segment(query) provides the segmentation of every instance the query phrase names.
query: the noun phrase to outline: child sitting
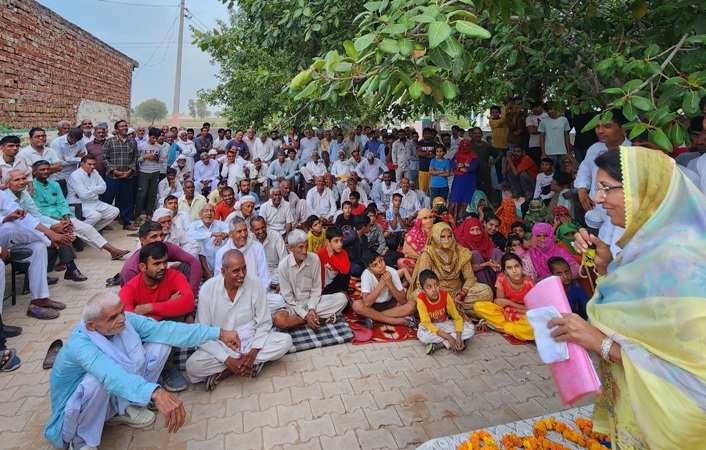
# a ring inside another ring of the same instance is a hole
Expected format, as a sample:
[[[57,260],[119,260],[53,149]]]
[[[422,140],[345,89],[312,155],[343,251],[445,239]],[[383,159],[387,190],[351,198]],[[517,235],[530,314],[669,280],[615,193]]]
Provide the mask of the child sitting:
[[[343,230],[344,227],[348,227],[352,230],[355,217],[352,213],[353,206],[350,201],[343,201],[341,208],[341,214],[338,215],[335,220],[335,226]]]
[[[495,286],[497,298],[492,302],[478,302],[474,304],[474,310],[478,316],[487,321],[488,327],[497,331],[503,332],[520,340],[526,341],[535,339],[533,330],[525,315],[527,308],[524,303],[524,296],[535,286],[535,282],[529,277],[524,275],[522,269],[522,262],[519,256],[513,253],[506,253],[501,259],[502,273],[498,274]]]
[[[508,237],[505,252],[508,253],[512,252],[515,253],[518,248],[522,246],[524,239],[516,234],[511,232]]]
[[[406,209],[401,206],[403,197],[400,193],[393,193],[391,203],[392,207],[387,210],[385,219],[388,221],[388,232],[403,235],[405,232],[408,225],[408,219],[409,215]]]
[[[326,235],[322,232],[323,228],[322,224],[319,218],[315,215],[310,215],[306,222],[306,225],[309,230],[307,235],[308,237],[308,252],[316,253],[317,252],[326,245]]]
[[[417,333],[418,339],[426,345],[425,352],[430,354],[444,347],[456,352],[463,350],[474,333],[473,325],[464,322],[462,316],[458,313],[452,297],[448,292],[440,289],[439,278],[433,271],[428,269],[422,271],[419,276],[419,280],[422,290],[418,295],[416,305],[420,318],[420,323]]]
[[[527,228],[524,222],[520,221],[519,221],[512,223],[511,227],[512,233],[513,233],[519,236],[524,240],[528,239],[527,234]],[[529,237],[531,238],[531,233]]]
[[[362,214],[365,210],[365,205],[359,202],[361,197],[360,193],[356,191],[352,191],[350,194],[349,199],[352,209],[352,214],[356,216]]]
[[[567,208],[572,219],[574,218],[573,205],[573,196],[572,192],[573,178],[568,172],[558,171],[553,174],[553,178],[550,185],[550,189],[553,193],[554,196],[550,202],[549,209],[552,212],[556,206],[563,206]]]
[[[325,231],[326,245],[317,252],[321,263],[322,283],[323,289],[322,294],[326,295],[340,292],[347,293],[350,283],[350,261],[347,254],[343,249],[343,235],[341,230],[337,227],[330,227]]]
[[[572,277],[571,268],[565,259],[561,257],[551,257],[548,262],[548,267],[552,275],[559,276],[564,287],[571,310],[580,316],[585,320],[587,320],[586,306],[589,300],[589,298],[584,288],[577,283]]]
[[[388,249],[384,256],[385,261],[386,265],[390,267],[397,268],[397,260],[404,257],[404,253],[399,252],[399,248],[401,240],[400,236],[395,234],[391,234],[386,237],[385,241]]]
[[[540,198],[547,206],[554,195],[554,192],[552,192],[550,186],[553,179],[554,169],[554,164],[553,159],[545,158],[541,160],[540,171],[536,178],[536,185],[533,199],[534,198]]]
[[[358,315],[365,318],[366,326],[372,329],[373,323],[378,322],[393,325],[401,325],[413,328],[416,324],[416,320],[413,316],[416,310],[416,305],[412,302],[408,302],[400,279],[395,269],[386,266],[384,258],[374,250],[366,249],[363,253],[363,262],[366,268],[361,277],[361,298],[352,303],[352,309]]]

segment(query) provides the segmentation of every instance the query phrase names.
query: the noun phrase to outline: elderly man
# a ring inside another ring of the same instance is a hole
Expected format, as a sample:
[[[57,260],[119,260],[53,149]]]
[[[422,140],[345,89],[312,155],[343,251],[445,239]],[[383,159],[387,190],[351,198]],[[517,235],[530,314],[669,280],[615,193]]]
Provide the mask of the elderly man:
[[[192,383],[206,381],[206,390],[213,390],[218,383],[229,376],[234,374],[246,377],[257,376],[266,362],[281,358],[292,346],[291,335],[271,331],[272,322],[262,286],[254,277],[248,276],[248,269],[244,255],[237,250],[230,250],[223,254],[221,263],[222,269],[220,275],[207,281],[204,285],[197,314],[197,322],[205,326],[210,325],[237,330],[240,347],[235,350],[216,341],[211,341],[200,345],[198,350],[187,360],[186,367],[187,376]]]
[[[148,138],[146,135],[146,132],[145,127],[139,125],[135,131],[135,136],[134,138],[138,146],[143,143],[147,142]]]
[[[319,328],[322,321],[335,322],[337,314],[341,313],[349,301],[344,293],[338,293],[322,295],[322,287],[321,264],[318,256],[314,253],[307,253],[308,241],[306,233],[301,230],[293,230],[288,237],[288,243],[291,254],[281,261],[278,268],[279,274],[280,292],[284,301],[276,307],[272,320],[275,326],[281,329],[287,329],[306,324],[311,328],[315,330]]]
[[[171,267],[176,269],[183,273],[187,278],[194,297],[198,296],[198,290],[202,275],[199,260],[183,250],[176,245],[170,242],[166,242],[168,253],[168,260],[172,263]],[[138,231],[139,246],[142,247],[154,242],[164,242],[164,236],[162,225],[154,221],[144,223]],[[136,252],[127,260],[122,269],[120,275],[120,285],[123,286],[133,278],[141,273],[139,267],[139,252]]]
[[[250,195],[246,195],[238,200],[235,205],[235,209],[225,220],[226,223],[229,223],[233,218],[238,217],[244,219],[249,229],[251,221],[257,215],[254,213],[255,203],[254,198]]]
[[[351,192],[357,191],[360,195],[360,203],[366,205],[368,204],[368,197],[366,192],[362,184],[358,182],[354,172],[349,177],[346,182],[346,188],[342,191],[341,196],[341,202],[349,201]]]
[[[192,173],[192,169],[190,169],[187,163],[187,157],[183,155],[178,155],[175,160],[175,161],[171,166],[177,173],[176,177],[182,184],[191,179]]]
[[[354,151],[357,151],[359,155],[362,150],[362,145],[360,141],[356,135],[356,130],[351,130],[348,135],[348,138],[345,139],[346,155],[348,158],[352,157]]]
[[[165,428],[174,433],[184,424],[186,413],[182,402],[156,383],[172,347],[195,346],[218,338],[235,351],[241,346],[237,332],[201,325],[190,325],[167,321],[161,322],[125,311],[119,297],[113,293],[100,293],[92,297],[84,308],[81,321],[58,354],[50,378],[52,414],[44,432],[48,441],[56,448],[98,448],[105,423],[124,424],[133,428],[145,428],[155,421],[156,415],[143,407],[150,403],[165,416]]]
[[[120,216],[124,230],[133,231],[138,229],[131,224],[132,219],[131,212],[134,204],[133,179],[136,173],[137,151],[137,144],[135,140],[128,138],[128,126],[126,120],[118,120],[115,124],[116,135],[107,139],[103,147],[103,162],[106,172],[105,177],[106,188],[102,199],[110,206],[117,197],[117,205],[120,209]]]
[[[305,165],[306,169],[315,177],[318,176],[323,176],[327,171],[327,169],[323,162],[319,158],[319,152],[315,151],[311,153],[311,160]]]
[[[71,128],[67,134],[56,139],[52,142],[51,147],[59,157],[63,169],[59,172],[52,174],[51,178],[56,181],[65,182],[60,180],[67,180],[72,173],[76,170],[80,161],[81,157],[86,155],[87,151],[85,145],[82,140],[83,136],[83,131],[79,128]]]
[[[248,228],[245,220],[240,217],[236,217],[226,222],[228,223],[230,240],[225,243],[216,255],[214,273],[221,273],[223,255],[229,250],[238,250],[243,254],[250,269],[251,276],[255,277],[260,280],[266,293],[268,304],[273,312],[273,306],[281,302],[281,296],[276,292],[270,288],[270,276],[265,253],[263,245],[249,235]]]
[[[219,166],[217,161],[211,159],[207,151],[200,154],[200,161],[195,164],[194,169],[194,174],[193,178],[196,184],[196,188],[200,194],[207,195],[212,190],[217,188],[217,184],[219,180]]]
[[[310,213],[317,216],[324,226],[332,224],[334,216],[337,210],[334,196],[330,189],[325,187],[323,176],[315,177],[315,187],[311,188],[307,194],[306,203]]]
[[[342,180],[347,177],[350,172],[352,168],[348,160],[345,155],[344,150],[341,149],[336,151],[337,160],[333,162],[331,167],[330,172],[335,178],[339,188],[342,190],[343,182]]]
[[[162,207],[172,210],[172,218],[173,230],[177,230],[185,234],[189,226],[192,222],[189,215],[185,212],[178,209],[178,198],[172,195],[165,197]]]
[[[26,161],[27,165],[31,167],[37,160],[45,160],[49,162],[51,173],[60,172],[62,168],[60,160],[55,151],[46,145],[46,133],[44,129],[36,127],[29,130],[30,145],[22,149],[18,156]]]
[[[94,224],[105,227],[104,222],[98,220],[101,216],[91,208],[88,195],[83,199],[75,199],[75,203],[83,203],[85,221],[78,220],[70,210],[68,202],[63,196],[60,186],[57,182],[48,178],[50,174],[50,164],[45,161],[37,161],[34,165],[34,194],[33,199],[41,214],[58,221],[68,221],[76,235],[85,241],[99,249],[105,249],[110,255],[111,259],[116,260],[129,253],[130,251],[116,248],[100,235]],[[85,155],[86,161],[78,171],[84,172],[84,165],[92,166],[95,162],[93,155]],[[105,205],[116,211],[109,216],[111,220],[117,216],[117,208]],[[95,172],[93,178],[98,179],[100,183],[105,183]]]
[[[215,210],[214,205],[207,204],[202,207],[200,214],[200,220],[192,223],[188,226],[187,234],[199,243],[201,250],[199,255],[199,259],[202,271],[206,279],[210,279],[214,276],[215,264],[215,258],[218,251],[228,239],[228,227],[225,222],[218,220],[214,220]]]
[[[71,122],[67,120],[61,120],[57,122],[57,139],[64,136],[68,133],[71,128]]]
[[[102,125],[98,125],[94,128],[91,141],[86,143],[86,147],[87,153],[96,157],[96,167],[95,169],[101,177],[105,176],[105,168],[103,164],[103,146],[106,140],[107,134],[107,127]]]
[[[401,207],[405,209],[410,215],[415,216],[417,212],[421,209],[421,205],[418,197],[415,190],[410,189],[410,181],[406,178],[402,178],[399,184],[399,188],[394,192],[402,195],[402,202]]]
[[[222,164],[221,173],[222,178],[227,181],[228,186],[235,188],[240,181],[248,178],[250,174],[250,170],[246,161],[238,155],[236,149],[231,149],[227,151],[225,160]]]
[[[270,278],[270,282],[269,289],[279,293],[278,269],[279,263],[286,257],[287,253],[284,240],[280,234],[274,230],[268,229],[269,228],[264,218],[260,217],[255,217],[251,222],[251,230],[258,242],[262,244],[265,252]]]
[[[397,183],[391,181],[391,174],[389,170],[383,174],[381,183],[377,183],[373,188],[371,192],[371,196],[376,205],[378,210],[382,212],[385,212],[390,209],[391,205],[392,194],[397,190]]]
[[[200,247],[197,242],[186,234],[186,228],[183,229],[173,226],[173,219],[174,213],[172,209],[163,207],[156,209],[152,219],[162,225],[162,230],[164,234],[164,241],[175,244],[198,260],[198,256],[200,252]]]
[[[59,317],[58,311],[64,309],[67,305],[50,299],[47,278],[47,246],[51,245],[60,246],[72,244],[73,238],[65,233],[61,235],[47,228],[25,210],[19,208],[17,203],[12,200],[11,194],[0,191],[0,248],[12,250],[16,248],[29,248],[33,253],[19,262],[29,262],[29,283],[31,299],[27,312],[28,316],[47,320]]]
[[[267,162],[271,161],[274,155],[275,148],[272,139],[268,137],[266,132],[261,132],[259,139],[256,139],[253,144],[252,153],[253,161],[255,158],[259,158],[263,161]]]
[[[0,179],[6,179],[10,171],[14,170],[18,170],[22,171],[30,182],[32,181],[32,172],[31,165],[23,158],[17,156],[19,152],[20,138],[16,136],[9,135],[0,139]],[[6,190],[8,187],[6,182],[0,182],[0,190]],[[34,192],[33,183],[29,183],[29,191],[30,197]]]
[[[39,220],[42,225],[51,230],[59,234],[70,234],[73,230],[73,226],[70,220],[66,219],[62,220],[58,220],[41,214],[36,204],[29,194],[26,189],[28,183],[25,175],[22,171],[16,170],[12,170],[7,177],[8,190],[13,194],[12,198],[18,204],[20,208],[27,211],[27,213]],[[66,271],[63,279],[78,282],[87,281],[87,278],[79,270],[74,261],[77,257],[76,253],[71,245],[65,245],[58,248],[50,247],[47,250],[48,265],[47,270],[54,269],[57,256],[62,264],[66,266]]]
[[[262,205],[259,212],[259,216],[263,218],[268,225],[268,229],[276,232],[285,237],[291,231],[294,219],[292,210],[290,204],[282,199],[281,188],[275,187],[270,189],[270,199]]]
[[[123,286],[118,295],[125,306],[125,311],[152,318],[158,321],[167,320],[178,322],[183,322],[186,315],[194,311],[194,296],[184,275],[179,271],[168,268],[168,251],[166,245],[162,242],[154,242],[140,249],[139,266],[141,273]],[[161,383],[168,392],[178,392],[186,389],[188,384],[177,368],[172,365],[173,350],[164,367]]]
[[[95,171],[96,159],[93,155],[86,155],[81,158],[80,169],[73,172],[68,180],[68,192],[67,201],[71,203],[81,203],[83,208],[83,213],[85,218],[85,222],[93,226],[100,231],[113,221],[120,213],[119,209],[107,203],[100,200],[100,195],[106,191],[106,183],[100,175]]]
[[[268,164],[264,162],[261,158],[257,157],[253,159],[253,163],[250,169],[251,192],[257,193],[258,199],[258,206],[259,204],[259,197],[265,195],[264,188],[266,183],[268,179],[267,177],[268,169]]]
[[[86,145],[94,140],[93,127],[93,122],[89,119],[83,119],[80,124],[79,128],[81,129],[83,133],[82,142]]]
[[[285,151],[279,151],[277,154],[277,159],[271,163],[268,169],[268,178],[272,187],[274,188],[279,187],[280,183],[285,180],[291,181],[294,177],[294,173],[291,168],[290,164],[286,160]]]
[[[203,206],[208,202],[205,196],[196,192],[196,187],[194,181],[188,180],[183,183],[184,195],[178,198],[178,208],[179,210],[187,213],[191,222],[195,221],[199,219],[199,212]]]
[[[366,153],[366,158],[357,165],[355,169],[356,173],[361,176],[362,179],[371,186],[379,182],[382,176],[388,169],[384,162],[377,158],[376,158],[374,152],[370,151]]]

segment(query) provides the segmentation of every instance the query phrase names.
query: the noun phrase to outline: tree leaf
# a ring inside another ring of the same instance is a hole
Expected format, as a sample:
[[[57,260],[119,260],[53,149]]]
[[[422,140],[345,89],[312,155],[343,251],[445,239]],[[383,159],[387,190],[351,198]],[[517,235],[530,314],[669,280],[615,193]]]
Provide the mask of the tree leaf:
[[[412,17],[412,18],[415,22],[424,23],[431,23],[435,22],[435,18],[429,15],[423,14],[422,14]]]
[[[623,90],[624,89],[616,88],[607,88],[609,89],[604,89],[602,92],[606,94],[615,95],[623,95],[625,94]]]
[[[448,80],[444,80],[441,84],[440,88],[444,95],[444,98],[448,100],[453,100],[457,95],[457,86]]]
[[[415,81],[409,86],[408,90],[410,97],[416,100],[420,98],[422,94],[423,90],[423,86],[421,82],[417,81]]]
[[[379,10],[382,4],[382,1],[374,1],[372,2],[368,2],[363,5],[364,8],[369,11],[372,12]]]
[[[346,72],[350,70],[352,66],[352,63],[346,62],[340,62],[333,65],[333,69],[337,72]]]
[[[411,55],[414,48],[413,44],[411,40],[405,38],[398,41],[399,51],[400,55],[407,57]]]
[[[648,127],[647,124],[641,122],[637,122],[629,135],[629,139],[632,140],[647,130]]]
[[[308,83],[312,78],[312,70],[306,70],[301,72],[291,81],[290,85],[290,89],[295,90],[299,89],[303,85]]]
[[[653,105],[652,104],[647,98],[639,96],[632,96],[630,100],[633,106],[643,111],[649,111],[653,109]]]
[[[632,14],[635,19],[640,20],[647,14],[648,8],[646,3],[641,3],[633,8],[632,10]]]
[[[627,120],[632,121],[636,120],[638,116],[639,111],[629,102],[626,102],[622,109],[623,114]]]
[[[380,43],[378,48],[382,51],[386,53],[398,53],[400,49],[397,41],[393,39],[385,38]]]
[[[420,71],[420,75],[424,78],[429,78],[435,74],[439,69],[438,67],[432,66],[424,66]]]
[[[648,136],[648,140],[661,148],[666,151],[670,153],[673,151],[672,143],[662,129],[659,128],[649,129]]]
[[[490,32],[484,28],[474,23],[466,21],[457,21],[456,24],[456,30],[460,33],[472,38],[487,39],[491,37]]]
[[[464,51],[464,47],[454,38],[449,38],[444,41],[441,47],[446,53],[450,56],[455,59],[459,58],[463,55]]]
[[[686,92],[683,99],[682,104],[682,108],[684,112],[687,116],[692,117],[697,116],[699,112],[699,103],[700,99],[696,91],[692,90]]]
[[[343,42],[344,49],[346,50],[346,54],[353,59],[357,59],[359,55],[359,51],[355,49],[354,43],[350,40],[347,40]]]
[[[428,28],[429,48],[432,49],[437,47],[449,37],[451,33],[451,29],[449,25],[441,21],[436,21],[438,22],[431,23]]]
[[[429,53],[429,57],[436,66],[441,68],[445,70],[452,70],[453,65],[453,61],[451,57],[447,54],[438,48],[434,48],[436,49],[431,49]]]
[[[360,52],[368,47],[372,44],[376,37],[375,33],[369,33],[362,36],[357,39],[354,44],[354,49]]]
[[[601,116],[600,114],[596,114],[584,127],[581,131],[583,133],[587,132],[593,129],[597,126]]]

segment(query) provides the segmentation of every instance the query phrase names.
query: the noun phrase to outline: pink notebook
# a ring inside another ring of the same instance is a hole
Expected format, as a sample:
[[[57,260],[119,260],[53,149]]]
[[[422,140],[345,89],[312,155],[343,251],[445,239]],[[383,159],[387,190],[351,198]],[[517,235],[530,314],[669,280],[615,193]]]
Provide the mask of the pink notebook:
[[[551,370],[562,401],[566,405],[573,404],[586,395],[600,392],[600,384],[594,368],[585,349],[573,343],[568,342],[569,359],[562,362],[549,364]],[[524,301],[528,308],[531,309],[548,306],[553,306],[561,313],[572,313],[560,278],[556,276],[552,276],[541,281],[525,296]]]

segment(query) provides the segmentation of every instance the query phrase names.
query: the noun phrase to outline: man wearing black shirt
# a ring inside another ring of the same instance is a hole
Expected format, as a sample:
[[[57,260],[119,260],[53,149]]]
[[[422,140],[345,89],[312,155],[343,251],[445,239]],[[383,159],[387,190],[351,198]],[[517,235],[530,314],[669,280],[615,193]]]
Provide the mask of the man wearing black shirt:
[[[419,159],[418,188],[423,191],[426,195],[429,195],[431,176],[429,172],[430,163],[436,156],[435,152],[436,148],[444,148],[439,142],[433,140],[434,130],[431,128],[424,128],[422,138],[419,142],[418,140],[417,155]]]

